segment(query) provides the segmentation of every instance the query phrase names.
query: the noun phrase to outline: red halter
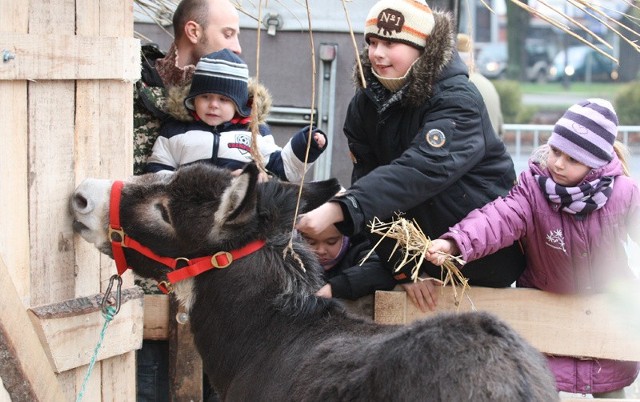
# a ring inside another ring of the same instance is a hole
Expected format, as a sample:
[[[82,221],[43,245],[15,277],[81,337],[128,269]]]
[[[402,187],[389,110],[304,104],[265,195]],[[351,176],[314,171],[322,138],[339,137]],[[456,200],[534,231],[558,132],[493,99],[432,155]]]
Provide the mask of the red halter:
[[[256,240],[238,249],[230,251],[221,251],[209,256],[190,259],[182,257],[175,258],[159,256],[147,247],[126,235],[120,224],[120,202],[122,189],[124,185],[122,181],[114,181],[111,189],[110,204],[110,218],[108,234],[111,244],[118,275],[122,275],[129,267],[126,261],[123,248],[130,248],[174,270],[166,275],[168,280],[158,283],[158,288],[164,293],[170,293],[172,289],[172,284],[197,275],[214,268],[223,269],[227,267],[235,260],[246,256],[262,248],[265,244],[265,240]],[[179,269],[178,264],[187,264]]]

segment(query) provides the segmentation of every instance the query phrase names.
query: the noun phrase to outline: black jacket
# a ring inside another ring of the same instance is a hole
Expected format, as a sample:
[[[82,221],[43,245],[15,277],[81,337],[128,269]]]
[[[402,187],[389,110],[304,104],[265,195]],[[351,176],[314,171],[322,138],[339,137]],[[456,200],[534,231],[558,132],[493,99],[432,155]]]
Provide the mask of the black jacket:
[[[349,248],[343,258],[333,267],[330,270],[324,271],[324,277],[331,286],[332,293],[332,297],[354,300],[369,294],[374,294],[376,290],[391,290],[397,284],[392,275],[384,266],[375,252],[370,255],[361,265],[361,263],[371,249],[371,246],[366,235],[361,235],[350,238]]]
[[[476,87],[469,83],[467,69],[454,48],[454,27],[450,15],[434,11],[435,26],[424,52],[411,69],[406,85],[394,94],[383,87],[372,73],[366,49],[360,55],[367,87],[360,87],[350,103],[344,127],[354,162],[352,185],[346,193],[336,199],[341,205],[347,219],[338,227],[345,235],[367,231],[367,226],[375,217],[388,222],[400,211],[408,221],[415,220],[425,234],[436,239],[472,210],[508,193],[516,179],[513,162],[504,145],[493,130],[485,105]],[[524,260],[518,247],[513,247],[467,265],[462,271],[472,284],[487,286],[509,286],[522,271]],[[376,249],[383,261],[387,261],[394,245],[391,241],[385,241]],[[420,271],[440,278],[440,269],[425,262]],[[395,278],[401,282],[408,282],[412,266],[407,265]],[[393,259],[387,263],[388,269],[393,269],[402,254],[397,251]]]

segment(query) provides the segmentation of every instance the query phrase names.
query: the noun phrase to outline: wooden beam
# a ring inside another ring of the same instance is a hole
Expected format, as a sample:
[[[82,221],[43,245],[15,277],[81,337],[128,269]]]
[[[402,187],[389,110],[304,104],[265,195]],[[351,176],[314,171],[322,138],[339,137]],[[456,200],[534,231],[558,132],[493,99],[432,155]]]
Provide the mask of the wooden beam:
[[[89,364],[92,358],[101,335],[105,322],[101,309],[102,293],[88,297],[82,297],[42,306],[35,307],[30,310],[30,316],[42,343],[54,369],[58,373]],[[138,286],[122,290],[121,309],[109,323],[97,357],[97,361],[126,353],[141,348],[142,344],[143,324],[143,292]]]
[[[190,400],[195,401],[203,399],[203,371],[202,360],[196,349],[193,337],[190,328],[190,323],[188,320],[182,323],[178,323],[175,317],[184,314],[185,310],[175,298],[176,297],[170,297],[169,328],[169,357],[170,401],[177,402]]]
[[[143,338],[146,340],[167,340],[169,332],[169,296],[158,294],[144,294],[144,329]]]
[[[65,399],[51,365],[35,331],[30,321],[26,310],[20,299],[2,258],[0,256],[0,288],[2,292],[0,299],[0,376],[4,386],[13,401],[61,401]]]
[[[513,288],[504,288],[500,289],[473,287],[461,297],[458,289],[458,302],[455,300],[453,290],[448,287],[443,289],[439,297],[436,313],[474,310],[491,312],[509,324],[535,347],[545,353],[561,355],[640,361],[640,331],[635,323],[640,315],[640,300],[637,293],[616,292],[593,295],[563,295],[540,291],[535,289]],[[427,317],[434,313],[423,313],[416,308],[403,291],[377,291],[375,298],[375,321],[387,324],[403,324]],[[633,299],[620,304],[620,296],[631,295]]]
[[[0,49],[7,52],[9,59],[0,63],[0,80],[63,80],[108,79],[133,82],[140,78],[140,43],[138,39],[123,37],[104,37],[69,35],[57,34],[53,35],[10,33],[4,32],[0,37]]]

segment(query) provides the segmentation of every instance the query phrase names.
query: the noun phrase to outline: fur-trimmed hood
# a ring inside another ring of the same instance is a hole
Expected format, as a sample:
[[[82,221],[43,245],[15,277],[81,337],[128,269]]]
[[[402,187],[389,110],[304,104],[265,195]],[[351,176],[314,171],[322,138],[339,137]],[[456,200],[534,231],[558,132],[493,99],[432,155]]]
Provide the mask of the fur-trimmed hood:
[[[257,124],[265,124],[272,105],[272,98],[267,88],[254,79],[250,79],[248,84],[249,100],[252,108],[256,108]],[[189,92],[190,86],[186,85],[169,88],[167,92],[167,97],[166,110],[169,115],[179,121],[186,122],[194,121],[194,118],[190,111],[185,107],[183,101]]]
[[[402,98],[402,104],[410,106],[417,106],[423,103],[432,96],[435,84],[439,79],[445,69],[454,57],[458,58],[455,48],[455,28],[453,16],[448,12],[433,10],[435,24],[423,53],[415,63],[409,73],[406,85],[398,91]],[[368,57],[368,44],[360,54],[360,59],[367,86],[376,94],[383,92],[389,93],[373,75],[371,62]],[[358,89],[363,89],[362,82],[356,65],[354,73],[354,80]]]

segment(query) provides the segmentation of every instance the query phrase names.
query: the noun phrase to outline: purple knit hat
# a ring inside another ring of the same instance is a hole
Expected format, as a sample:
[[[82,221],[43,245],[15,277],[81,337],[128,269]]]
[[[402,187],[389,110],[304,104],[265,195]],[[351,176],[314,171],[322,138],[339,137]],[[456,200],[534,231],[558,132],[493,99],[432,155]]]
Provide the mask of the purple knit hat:
[[[618,118],[610,102],[603,99],[593,98],[573,104],[557,122],[547,143],[587,166],[593,168],[599,168],[609,163],[613,158],[613,145],[616,139],[618,123]]]

